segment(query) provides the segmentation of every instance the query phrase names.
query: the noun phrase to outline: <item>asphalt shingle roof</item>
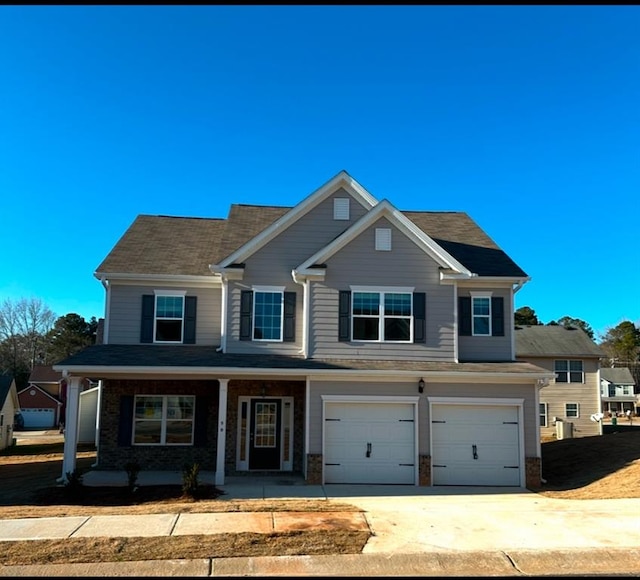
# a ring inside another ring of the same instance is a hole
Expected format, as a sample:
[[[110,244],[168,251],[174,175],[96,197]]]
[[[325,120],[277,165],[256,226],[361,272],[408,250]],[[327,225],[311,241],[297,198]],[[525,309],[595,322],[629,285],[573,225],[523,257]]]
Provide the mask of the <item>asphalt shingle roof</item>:
[[[0,408],[4,406],[4,404],[10,391],[11,386],[14,380],[12,376],[6,375],[0,375]],[[13,420],[11,417],[11,421]]]
[[[110,274],[210,275],[209,264],[220,262],[265,229],[292,208],[287,207],[232,204],[227,219],[211,218],[197,218],[139,215],[97,269],[97,273]],[[502,250],[484,232],[465,212],[425,212],[411,211],[402,213],[470,270],[480,276],[503,276],[526,277],[526,273]]]
[[[635,385],[635,381],[632,376],[629,368],[625,367],[611,368],[607,367],[605,368],[601,368],[600,373],[602,378],[612,383],[618,384],[622,384]]]
[[[531,364],[522,362],[495,362],[467,363],[415,361],[355,360],[329,359],[308,359],[298,356],[233,354],[217,353],[214,346],[160,345],[93,345],[59,362],[54,366],[67,368],[72,367],[164,367],[205,368],[268,369],[298,370],[305,372],[316,370],[408,370],[418,372],[484,372],[517,373],[548,372]]]
[[[570,329],[560,325],[534,325],[528,326],[516,327],[515,334],[516,356],[521,357],[569,356],[584,357],[604,357],[604,352],[589,337],[583,330],[578,328]]]

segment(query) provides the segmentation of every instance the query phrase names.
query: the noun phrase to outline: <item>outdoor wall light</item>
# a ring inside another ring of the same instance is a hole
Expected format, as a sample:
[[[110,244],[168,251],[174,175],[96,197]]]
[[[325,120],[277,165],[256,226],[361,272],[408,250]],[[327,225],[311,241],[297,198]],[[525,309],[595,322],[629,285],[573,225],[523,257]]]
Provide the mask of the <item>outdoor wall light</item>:
[[[424,392],[425,382],[422,377],[419,381],[418,385],[419,393],[423,393]]]

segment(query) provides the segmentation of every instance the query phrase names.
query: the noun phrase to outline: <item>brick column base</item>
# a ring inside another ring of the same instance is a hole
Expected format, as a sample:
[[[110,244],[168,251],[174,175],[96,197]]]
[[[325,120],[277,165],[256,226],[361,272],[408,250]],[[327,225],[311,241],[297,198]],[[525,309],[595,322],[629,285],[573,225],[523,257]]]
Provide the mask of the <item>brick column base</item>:
[[[536,489],[541,487],[541,458],[537,457],[527,457],[525,461],[526,475],[526,488]]]
[[[323,472],[322,470],[323,458],[322,454],[307,454],[307,460],[306,483],[310,485],[321,485]]]
[[[431,457],[428,455],[419,455],[419,486],[431,486]]]

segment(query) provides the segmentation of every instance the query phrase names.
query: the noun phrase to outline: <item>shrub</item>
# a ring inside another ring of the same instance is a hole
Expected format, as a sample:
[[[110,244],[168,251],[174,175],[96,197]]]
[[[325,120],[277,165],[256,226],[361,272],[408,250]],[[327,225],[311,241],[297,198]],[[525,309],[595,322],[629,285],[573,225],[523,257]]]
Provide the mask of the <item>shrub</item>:
[[[137,488],[137,482],[139,473],[141,468],[138,462],[134,461],[130,461],[124,465],[127,474],[128,484],[128,488],[130,492],[134,492]]]
[[[66,472],[66,478],[64,482],[64,486],[66,494],[70,497],[74,499],[81,495],[83,490],[83,475],[77,468],[72,472]]]
[[[185,465],[183,469],[183,482],[182,489],[183,493],[193,498],[197,497],[199,489],[199,477],[200,465],[197,463],[189,465]]]

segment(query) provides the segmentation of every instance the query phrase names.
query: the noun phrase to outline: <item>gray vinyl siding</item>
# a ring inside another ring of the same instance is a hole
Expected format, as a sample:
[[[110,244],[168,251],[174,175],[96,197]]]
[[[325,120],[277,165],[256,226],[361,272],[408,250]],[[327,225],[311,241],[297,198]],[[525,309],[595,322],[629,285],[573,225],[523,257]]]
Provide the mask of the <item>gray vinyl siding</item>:
[[[513,360],[512,353],[513,314],[511,310],[511,294],[509,289],[501,288],[474,288],[473,292],[491,292],[492,297],[504,297],[504,336],[458,336],[459,352],[458,356],[460,361],[508,361]],[[470,296],[469,289],[459,289],[458,297]]]
[[[570,360],[583,360],[584,383],[557,383],[552,379],[549,384],[541,389],[539,397],[540,403],[547,403],[547,427],[540,427],[541,437],[552,438],[556,436],[556,427],[553,423],[554,416],[564,421],[573,423],[573,437],[580,437],[600,435],[600,424],[590,420],[591,415],[599,411],[599,389],[598,376],[599,362],[594,359],[574,357],[559,356],[551,358],[531,358],[517,357],[523,361],[528,362],[554,373],[554,363],[555,359]],[[566,417],[565,403],[579,403],[579,418]]]
[[[351,197],[346,191],[340,189],[279,234],[267,244],[245,260],[245,271],[242,281],[229,283],[229,291],[227,352],[247,354],[265,353],[278,354],[299,354],[302,347],[303,317],[303,288],[292,280],[291,271],[325,246],[365,213],[365,209],[352,198],[350,204],[350,220],[333,220],[333,198]],[[250,290],[254,285],[285,287],[285,291],[296,292],[296,325],[295,342],[290,343],[259,341],[239,341],[240,321],[240,296],[242,290]]]
[[[198,296],[196,320],[196,345],[220,345],[221,288],[217,287],[207,288],[189,288],[184,286],[166,285],[141,286],[112,284],[110,289],[111,293],[108,332],[108,344],[140,344],[140,337],[142,296],[146,294],[154,295],[154,290],[166,289],[177,290],[186,290],[188,296]]]
[[[438,264],[387,220],[383,217],[325,262],[327,266],[325,282],[311,283],[311,300],[309,354],[315,358],[346,358],[398,360],[454,360],[454,337],[453,326],[454,294],[452,285],[440,285]],[[349,290],[351,285],[382,287],[389,286],[413,287],[415,292],[426,292],[426,343],[342,342],[338,341],[338,303],[340,290]],[[392,229],[392,251],[375,251],[375,229],[380,227]]]
[[[538,415],[535,398],[535,388],[532,384],[452,383],[435,383],[428,380],[424,392],[420,397],[418,405],[418,423],[419,454],[427,456],[430,452],[430,434],[428,397],[494,398],[509,399],[524,399],[523,409],[524,415],[525,457],[538,457],[537,439]],[[419,376],[414,381],[401,383],[389,382],[358,382],[313,380],[311,384],[309,406],[309,454],[322,454],[322,442],[323,424],[321,395],[389,396],[389,402],[393,402],[397,396],[416,396],[418,392],[417,384]]]

